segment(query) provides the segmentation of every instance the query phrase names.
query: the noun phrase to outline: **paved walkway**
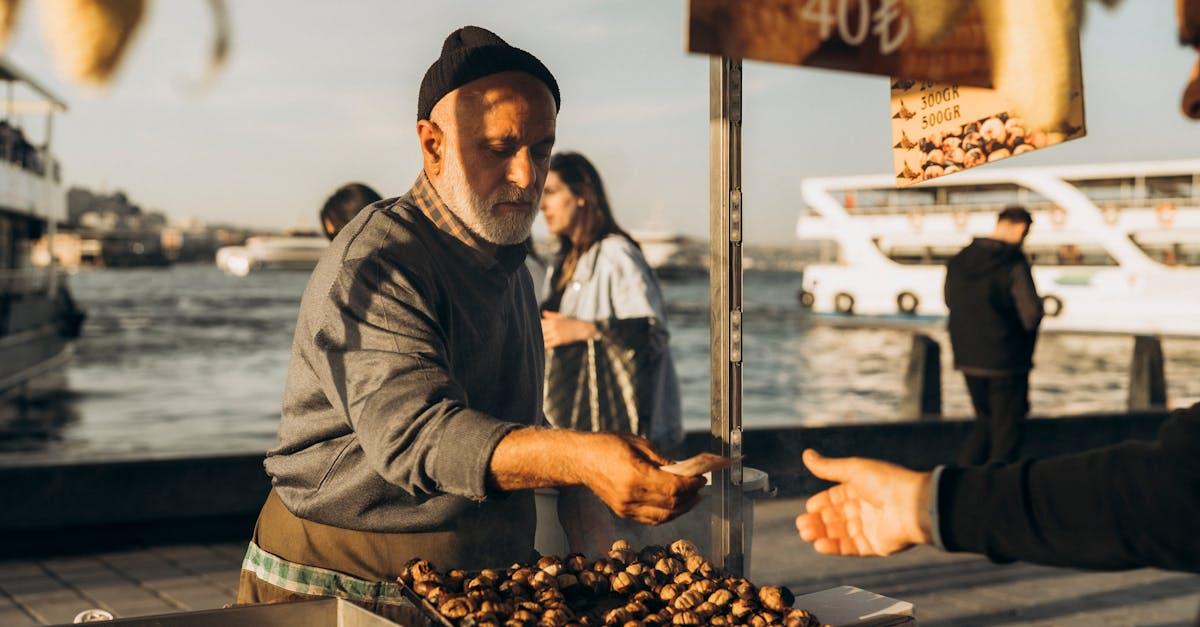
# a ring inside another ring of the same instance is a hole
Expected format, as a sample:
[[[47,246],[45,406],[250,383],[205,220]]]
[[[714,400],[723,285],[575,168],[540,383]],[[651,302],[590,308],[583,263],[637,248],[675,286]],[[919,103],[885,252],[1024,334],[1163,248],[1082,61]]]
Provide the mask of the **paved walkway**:
[[[1115,573],[1096,573],[1019,564],[997,566],[977,557],[945,554],[931,549],[914,550],[888,559],[831,558],[817,555],[795,537],[791,522],[801,506],[799,498],[760,502],[756,514],[752,577],[759,582],[785,583],[799,594],[847,584],[915,603],[921,626],[980,625],[1148,625],[1158,627],[1193,625],[1200,607],[1200,576],[1144,570]],[[9,627],[70,622],[80,610],[99,607],[124,617],[219,607],[233,600],[243,546],[240,542],[222,544],[163,547],[40,560],[0,561],[0,626]]]

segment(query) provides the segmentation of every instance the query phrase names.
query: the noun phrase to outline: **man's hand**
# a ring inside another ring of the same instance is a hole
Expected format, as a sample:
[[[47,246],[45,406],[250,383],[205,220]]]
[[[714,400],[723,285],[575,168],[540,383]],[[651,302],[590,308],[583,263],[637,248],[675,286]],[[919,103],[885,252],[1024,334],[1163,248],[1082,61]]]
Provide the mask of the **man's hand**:
[[[660,524],[689,511],[699,501],[699,489],[707,483],[703,477],[683,477],[660,470],[660,466],[671,462],[655,451],[646,439],[632,435],[611,433],[588,433],[559,429],[522,428],[510,433],[501,440],[494,452],[489,466],[492,484],[503,491],[576,485],[586,486],[618,515],[646,524]]]
[[[810,448],[803,453],[804,464],[816,476],[839,484],[812,497],[806,503],[807,512],[797,517],[796,526],[802,539],[813,544],[818,553],[853,556],[885,556],[904,550],[914,545],[929,543],[928,501],[930,492],[930,474],[910,470],[890,463],[864,458],[825,458]]]
[[[590,322],[564,316],[556,312],[548,311],[542,313],[541,324],[545,349],[552,349],[563,345],[595,339],[599,334],[596,325]]]
[[[594,434],[587,451],[582,453],[581,461],[584,465],[583,482],[618,515],[646,524],[661,524],[689,511],[699,500],[699,489],[707,483],[703,477],[684,477],[663,471],[658,468],[671,462],[657,453],[645,438],[624,434],[604,433]]]

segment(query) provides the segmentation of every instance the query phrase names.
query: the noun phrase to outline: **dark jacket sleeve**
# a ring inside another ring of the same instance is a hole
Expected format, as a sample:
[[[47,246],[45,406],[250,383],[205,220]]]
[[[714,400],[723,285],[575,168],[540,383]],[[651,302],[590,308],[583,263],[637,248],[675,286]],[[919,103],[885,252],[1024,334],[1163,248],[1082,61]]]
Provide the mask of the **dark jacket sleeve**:
[[[1033,280],[1030,267],[1027,262],[1023,261],[1015,265],[1012,270],[1012,293],[1023,327],[1028,331],[1032,331],[1038,328],[1043,317],[1043,307],[1041,299],[1037,293]]]
[[[938,488],[938,514],[943,543],[947,550],[983,553],[995,561],[1023,560],[1037,563],[1099,569],[1119,569],[1149,566],[1200,573],[1200,403],[1188,409],[1175,411],[1160,431],[1158,441],[1131,441],[1104,448],[1042,460],[1027,460],[1009,465],[944,469]]]

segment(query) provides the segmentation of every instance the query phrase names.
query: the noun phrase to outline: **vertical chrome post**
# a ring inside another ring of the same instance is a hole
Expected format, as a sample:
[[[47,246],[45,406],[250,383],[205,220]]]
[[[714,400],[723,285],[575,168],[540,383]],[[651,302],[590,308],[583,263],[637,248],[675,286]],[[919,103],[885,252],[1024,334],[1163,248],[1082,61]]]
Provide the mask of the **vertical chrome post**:
[[[745,536],[742,514],[742,311],[742,230],[741,150],[742,68],[741,59],[710,57],[710,209],[709,213],[710,263],[710,416],[714,450],[738,460],[732,468],[714,473],[713,482],[717,497],[712,504],[711,524],[712,550],[716,565],[734,573],[744,574]]]

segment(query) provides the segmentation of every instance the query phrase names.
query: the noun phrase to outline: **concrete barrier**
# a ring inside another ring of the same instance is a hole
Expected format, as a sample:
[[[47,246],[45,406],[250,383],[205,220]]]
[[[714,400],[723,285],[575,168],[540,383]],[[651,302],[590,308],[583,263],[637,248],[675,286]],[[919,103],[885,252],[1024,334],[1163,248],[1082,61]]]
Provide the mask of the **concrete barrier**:
[[[261,454],[11,465],[0,465],[0,556],[63,554],[128,546],[248,539],[258,512],[269,489],[269,480],[263,471]],[[825,485],[804,470],[799,454],[810,446],[830,455],[861,455],[889,460],[917,469],[952,461],[971,424],[964,420],[946,421],[840,425],[807,428],[749,429],[744,432],[745,463],[768,473],[772,486],[789,496],[814,493]],[[1029,420],[1026,455],[1045,456],[1100,446],[1132,438],[1151,439],[1166,415],[1165,411]],[[705,432],[688,433],[686,447],[693,452],[709,449],[711,435]]]

